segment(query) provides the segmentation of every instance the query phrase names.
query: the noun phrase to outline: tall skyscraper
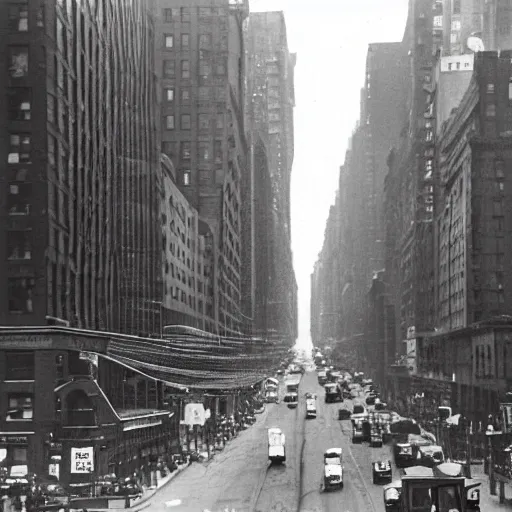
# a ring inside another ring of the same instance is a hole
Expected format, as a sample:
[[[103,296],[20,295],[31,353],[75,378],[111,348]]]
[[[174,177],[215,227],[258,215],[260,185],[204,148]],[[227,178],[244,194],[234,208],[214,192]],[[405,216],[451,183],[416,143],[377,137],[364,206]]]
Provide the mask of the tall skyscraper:
[[[153,59],[154,36],[152,20],[143,1],[121,2],[63,2],[45,0],[38,2],[0,3],[0,64],[5,71],[0,76],[0,123],[1,200],[0,205],[0,323],[10,325],[43,325],[47,323],[68,323],[72,326],[147,334],[157,331],[160,315],[150,305],[160,298],[160,257],[158,219],[159,163],[154,124],[156,104]]]
[[[214,255],[213,278],[214,297],[219,299],[212,304],[213,330],[221,333],[237,333],[244,327],[244,317],[241,310],[241,181],[246,169],[246,146],[243,123],[244,48],[243,35],[243,23],[248,14],[248,0],[233,1],[229,0],[159,0],[155,5],[156,26],[155,59],[158,74],[161,79],[161,118],[162,150],[172,161],[176,170],[178,186],[199,216],[211,229]]]
[[[268,207],[270,212],[271,246],[271,257],[270,286],[266,303],[268,332],[272,332],[279,336],[294,340],[297,335],[297,288],[292,262],[290,216],[290,184],[294,151],[293,138],[294,131],[293,118],[293,110],[295,105],[294,84],[294,68],[297,56],[289,51],[284,16],[282,12],[250,13],[247,35],[248,68],[247,72],[248,100],[251,111],[251,126],[247,127],[253,134],[252,142],[261,149],[260,158],[265,154],[270,178],[271,194],[271,201]],[[258,136],[262,143],[257,142]]]

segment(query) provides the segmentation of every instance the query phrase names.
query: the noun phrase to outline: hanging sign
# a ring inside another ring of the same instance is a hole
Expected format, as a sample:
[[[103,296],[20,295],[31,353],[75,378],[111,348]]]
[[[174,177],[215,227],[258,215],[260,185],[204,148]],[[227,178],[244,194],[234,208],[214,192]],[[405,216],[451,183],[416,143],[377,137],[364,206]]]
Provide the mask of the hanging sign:
[[[94,471],[94,451],[93,447],[81,447],[79,448],[71,448],[71,473],[90,473]]]
[[[204,426],[206,420],[210,418],[210,409],[205,410],[204,405],[200,403],[192,403],[190,404],[186,404],[185,409],[185,418],[184,423],[189,426],[199,425]]]

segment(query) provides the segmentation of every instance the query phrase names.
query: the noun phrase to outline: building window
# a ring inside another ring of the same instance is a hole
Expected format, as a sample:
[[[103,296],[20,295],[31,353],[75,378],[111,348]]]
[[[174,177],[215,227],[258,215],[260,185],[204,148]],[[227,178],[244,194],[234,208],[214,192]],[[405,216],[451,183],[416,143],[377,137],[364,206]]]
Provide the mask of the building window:
[[[175,91],[174,88],[166,88],[165,91],[165,99],[167,102],[171,102],[174,101],[174,95]]]
[[[209,76],[211,73],[211,67],[209,62],[205,60],[200,60],[199,63],[199,75],[202,76]]]
[[[504,178],[504,162],[500,160],[495,160],[494,165],[496,178]]]
[[[12,32],[24,32],[28,31],[28,1],[23,3],[13,3],[9,5],[9,30]]]
[[[181,129],[187,130],[190,130],[191,128],[191,116],[188,114],[182,114],[181,117],[181,125],[180,123]]]
[[[181,103],[184,104],[189,104],[190,102],[190,89],[188,88],[182,88],[181,91]]]
[[[223,129],[224,127],[224,113],[217,113],[216,116],[216,128],[219,129]]]
[[[188,48],[189,46],[190,37],[189,34],[181,34],[181,47],[184,48]]]
[[[226,90],[224,86],[219,86],[215,87],[215,97],[216,101],[224,101],[226,98]]]
[[[169,115],[165,116],[165,126],[167,130],[174,130],[175,126],[174,117],[174,115]]]
[[[14,164],[21,163],[30,163],[31,157],[31,140],[30,135],[26,134],[10,134],[10,145],[8,155],[8,163]]]
[[[7,256],[8,260],[27,260],[31,259],[31,246],[30,231],[7,231]]]
[[[208,101],[210,98],[210,92],[211,88],[206,86],[202,86],[198,88],[198,97],[200,101]]]
[[[187,141],[183,141],[181,144],[181,159],[184,160],[190,160],[191,156],[191,142]]]
[[[184,79],[189,79],[190,77],[190,61],[188,60],[182,60],[181,63],[181,78]]]
[[[217,140],[215,141],[214,154],[215,164],[222,164],[223,157],[222,142],[223,141]]]
[[[166,34],[164,37],[164,44],[166,48],[173,48],[174,46],[174,36],[169,34]]]
[[[198,158],[200,162],[208,162],[210,159],[210,146],[209,142],[199,142],[198,145]]]
[[[495,85],[492,83],[488,83],[486,88],[487,94],[493,94],[495,91]]]
[[[28,76],[29,51],[27,46],[13,46],[9,48],[9,73],[12,78],[20,78]]]
[[[23,121],[31,119],[31,92],[30,88],[8,88],[8,119],[12,121]]]
[[[199,43],[199,47],[202,49],[211,49],[212,43],[212,38],[211,34],[201,34],[200,36]]]
[[[165,22],[166,23],[170,23],[174,21],[174,19],[179,19],[180,11],[179,13],[179,8],[167,8],[163,10],[163,15]]]
[[[199,114],[198,115],[198,129],[201,130],[208,130],[209,128],[210,118],[209,114],[201,113]]]
[[[35,366],[34,351],[5,351],[5,380],[34,380],[35,376]]]
[[[181,21],[184,22],[190,22],[190,9],[188,8],[181,8]]]
[[[175,78],[175,61],[173,60],[164,60],[163,63],[163,78],[168,79]]]
[[[33,395],[24,393],[8,393],[8,408],[6,417],[6,421],[29,421],[33,419]]]
[[[8,209],[9,215],[28,215],[30,212],[30,204],[29,200],[31,195],[31,184],[22,182],[20,183],[13,183],[9,184],[8,205]]]
[[[486,117],[495,117],[496,115],[496,108],[495,104],[488,104],[486,108]]]
[[[182,175],[182,181],[183,185],[188,186],[190,185],[191,181],[191,171],[189,170],[183,170]]]
[[[33,313],[33,293],[35,286],[35,278],[8,278],[8,305],[10,313]]]
[[[224,63],[217,63],[216,66],[216,75],[224,76],[226,73],[226,67]]]

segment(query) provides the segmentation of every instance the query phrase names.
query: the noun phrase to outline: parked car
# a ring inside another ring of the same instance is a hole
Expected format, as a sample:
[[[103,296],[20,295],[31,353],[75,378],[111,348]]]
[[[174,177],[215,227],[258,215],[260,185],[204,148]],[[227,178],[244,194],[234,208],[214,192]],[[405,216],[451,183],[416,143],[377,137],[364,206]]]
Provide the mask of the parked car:
[[[372,462],[372,473],[373,483],[376,484],[383,482],[390,483],[392,480],[392,471],[391,464],[389,460],[382,461]]]

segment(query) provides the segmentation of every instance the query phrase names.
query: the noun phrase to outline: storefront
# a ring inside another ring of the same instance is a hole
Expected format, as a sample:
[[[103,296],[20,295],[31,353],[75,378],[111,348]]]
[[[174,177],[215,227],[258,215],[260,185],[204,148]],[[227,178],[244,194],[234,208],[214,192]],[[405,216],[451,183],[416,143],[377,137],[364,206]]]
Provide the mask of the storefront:
[[[5,477],[14,478],[25,477],[29,471],[29,467],[33,466],[31,447],[33,439],[34,432],[22,432],[18,433],[0,433],[0,465],[2,469],[2,473]]]

